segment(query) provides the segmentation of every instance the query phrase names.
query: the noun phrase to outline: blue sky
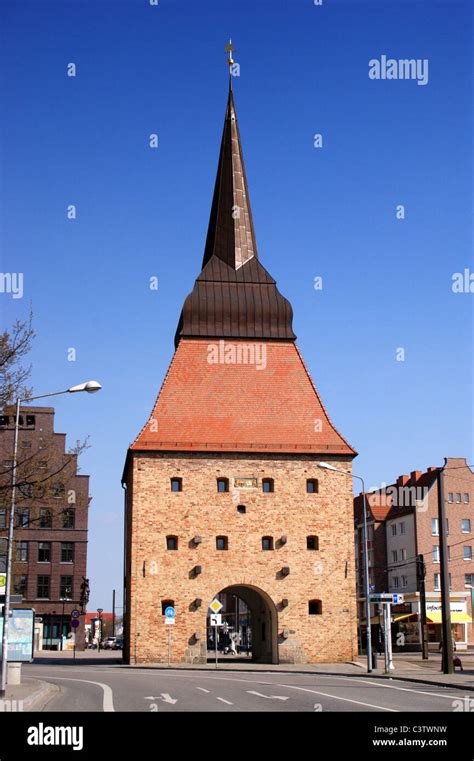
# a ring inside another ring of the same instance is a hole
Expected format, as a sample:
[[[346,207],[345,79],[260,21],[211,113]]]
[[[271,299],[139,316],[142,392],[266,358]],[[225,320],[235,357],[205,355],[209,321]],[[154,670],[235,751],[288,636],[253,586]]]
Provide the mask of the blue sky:
[[[24,272],[24,298],[0,293],[2,326],[27,313],[32,303],[37,336],[32,354],[34,392],[54,391],[93,377],[104,385],[96,396],[59,397],[56,404],[56,431],[67,432],[70,445],[89,434],[92,446],[82,458],[82,472],[91,474],[89,569],[92,607],[111,608],[111,589],[115,586],[121,606],[122,566],[122,492],[120,481],[126,450],[148,416],[173,353],[173,338],[182,304],[200,270],[225,110],[227,79],[224,46],[231,35],[241,69],[234,88],[260,257],[294,307],[297,342],[335,425],[360,452],[353,469],[374,486],[409,471],[441,463],[444,456],[464,456],[472,463],[472,293],[452,293],[452,274],[473,267],[471,256],[472,103],[471,12],[468,0],[376,2],[325,0],[320,8],[311,1],[160,0],[156,8],[146,0],[3,1],[0,62],[3,110],[0,139],[2,173],[0,239],[2,272]],[[424,87],[411,80],[370,80],[369,61],[384,54],[394,59],[411,58],[429,60],[429,82]],[[159,149],[149,148],[149,134],[158,133]],[[67,220],[67,205],[77,206],[77,219]],[[76,63],[77,77],[67,77],[67,64]],[[323,134],[323,148],[312,145],[315,133]],[[405,205],[405,220],[395,218],[398,204]],[[148,289],[151,276],[159,277],[158,291]],[[316,276],[323,277],[323,290],[312,287]],[[396,361],[397,348],[405,349],[405,361]],[[76,349],[76,362],[67,361],[69,348]]]

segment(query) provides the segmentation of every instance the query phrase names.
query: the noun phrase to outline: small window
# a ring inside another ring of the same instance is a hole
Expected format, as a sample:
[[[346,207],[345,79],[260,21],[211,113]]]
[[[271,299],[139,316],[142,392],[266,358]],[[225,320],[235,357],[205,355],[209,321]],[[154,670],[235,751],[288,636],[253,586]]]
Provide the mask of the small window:
[[[51,562],[51,542],[38,542],[38,562]]]
[[[71,600],[73,596],[72,594],[73,586],[73,576],[60,576],[60,600]]]
[[[309,615],[321,615],[322,613],[322,601],[320,600],[310,600],[308,603],[308,609]]]
[[[41,599],[48,599],[50,596],[50,576],[41,575],[37,577],[37,597]]]
[[[27,575],[15,575],[13,578],[13,590],[14,594],[19,594],[26,598],[27,588]]]
[[[394,576],[393,579],[393,587],[395,588],[399,588],[400,584],[399,581],[400,581],[398,576]]]
[[[461,493],[456,493],[456,503],[459,504],[461,503]]]
[[[431,532],[433,536],[438,536],[439,534],[439,525],[438,520],[437,518],[433,518],[431,522],[432,527],[432,531]]]
[[[392,524],[391,529],[392,536],[396,536],[397,532],[397,526],[396,524]]]
[[[74,529],[75,525],[75,508],[67,508],[62,511],[62,524],[63,528],[68,529]]]
[[[48,465],[47,461],[39,461],[38,463],[38,467],[41,469],[47,469]]]
[[[171,607],[175,608],[174,607],[174,600],[168,599],[166,599],[161,601],[161,605],[162,615],[165,615],[166,608]]]
[[[52,528],[52,513],[50,509],[44,508],[40,509],[39,528]]]
[[[31,447],[32,446],[30,441],[21,441],[21,447],[24,448],[30,449]]]
[[[16,562],[28,562],[28,542],[24,541],[16,541]]]
[[[465,587],[472,587],[473,583],[473,574],[465,574]]]
[[[246,512],[246,506],[242,505],[238,505],[237,507],[237,511],[242,514],[245,514]]]
[[[8,426],[9,422],[9,416],[7,415],[1,415],[0,418],[0,427],[4,427]]]
[[[274,492],[274,480],[271,478],[266,478],[262,479],[262,489],[264,493],[270,493]]]
[[[62,542],[61,545],[61,563],[74,563],[74,542]]]
[[[468,546],[463,548],[463,560],[467,561],[471,561],[472,559],[472,546]]]
[[[219,536],[217,537],[216,538],[216,549],[219,550],[228,550],[228,537],[226,536]]]
[[[392,562],[397,562],[398,560],[398,554],[397,550],[392,550]]]
[[[33,488],[32,484],[22,484],[18,487],[19,491],[23,497],[27,498],[31,498],[33,495]]]
[[[400,525],[400,534],[403,535],[406,533],[405,530],[405,524],[406,523],[402,522],[398,525]]]
[[[432,552],[432,557],[433,563],[440,563],[439,546],[437,545],[433,545]]]
[[[406,560],[407,556],[407,553],[406,548],[401,548],[400,551],[400,560]]]
[[[171,478],[171,491],[174,492],[181,492],[182,490],[182,478],[176,477],[175,478]]]
[[[452,503],[453,501],[453,493],[448,493],[448,503]]]
[[[29,414],[27,414],[26,417],[26,426],[29,427],[34,427],[35,425],[35,415]]]
[[[462,533],[470,533],[471,531],[471,523],[470,519],[462,519]]]
[[[265,551],[273,550],[274,548],[273,541],[273,537],[269,536],[264,536],[266,537],[262,537],[262,550]]]
[[[311,535],[313,536],[307,536],[307,549],[310,550],[318,550],[319,548],[319,541],[318,536]]]
[[[319,486],[318,484],[318,480],[316,479],[307,479],[306,484],[306,492],[311,494],[318,493]]]
[[[167,550],[177,550],[178,548],[178,537],[176,536],[167,536],[166,538],[166,542]]]
[[[402,575],[402,587],[407,587],[408,583],[408,577],[406,575]]]
[[[62,497],[63,497],[65,489],[63,484],[59,482],[57,482],[52,485],[51,489],[51,493],[54,498],[58,499]]]
[[[217,489],[218,493],[224,493],[229,491],[229,480],[226,478],[218,478],[217,481]]]
[[[469,493],[464,493],[464,503],[469,503]]]
[[[434,576],[434,591],[439,591],[440,589],[440,575],[439,573],[435,573]]]
[[[5,529],[6,527],[6,511],[5,509],[1,509],[0,512],[0,529]]]
[[[30,517],[30,513],[29,509],[18,509],[15,514],[16,520],[16,526],[20,528],[24,528],[29,525]]]

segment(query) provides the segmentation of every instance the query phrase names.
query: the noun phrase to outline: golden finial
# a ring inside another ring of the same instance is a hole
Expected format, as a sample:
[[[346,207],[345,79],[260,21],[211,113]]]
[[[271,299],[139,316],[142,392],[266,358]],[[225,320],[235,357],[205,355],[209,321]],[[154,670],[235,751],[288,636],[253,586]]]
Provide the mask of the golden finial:
[[[233,65],[234,61],[232,57],[232,54],[234,50],[234,48],[232,45],[232,41],[230,37],[229,42],[226,46],[225,45],[224,51],[229,53],[228,64],[230,68]]]

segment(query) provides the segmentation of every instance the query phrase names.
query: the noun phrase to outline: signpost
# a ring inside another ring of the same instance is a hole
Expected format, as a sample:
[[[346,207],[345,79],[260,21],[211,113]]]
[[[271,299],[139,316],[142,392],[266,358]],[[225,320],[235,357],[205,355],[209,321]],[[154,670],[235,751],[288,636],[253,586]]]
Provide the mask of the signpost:
[[[391,619],[391,604],[401,604],[404,600],[403,594],[393,593],[379,593],[370,595],[369,600],[372,603],[377,603],[383,608],[383,622],[384,642],[385,664],[385,673],[387,674],[394,670],[392,655]]]
[[[215,648],[215,656],[216,670],[218,667],[218,626],[222,626],[222,615],[218,612],[222,609],[223,605],[217,598],[214,598],[209,607],[211,611],[210,620],[210,625],[214,626]]]
[[[74,630],[78,628],[80,623],[79,618],[73,615],[77,612],[80,616],[80,611],[73,610],[71,613],[70,627]],[[75,664],[76,656],[76,633],[77,632],[73,631],[73,661]]]
[[[171,660],[171,630],[170,626],[175,624],[175,610],[173,606],[168,606],[165,610],[165,625],[168,625],[168,666],[170,666]]]

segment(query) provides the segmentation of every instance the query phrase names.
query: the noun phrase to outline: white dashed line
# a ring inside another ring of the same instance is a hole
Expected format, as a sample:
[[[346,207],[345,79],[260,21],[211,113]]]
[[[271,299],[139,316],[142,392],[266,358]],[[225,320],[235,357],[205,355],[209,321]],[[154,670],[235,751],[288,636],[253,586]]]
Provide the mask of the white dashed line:
[[[224,703],[229,705],[233,705],[233,703],[220,697],[217,697],[217,701],[218,700]]]

